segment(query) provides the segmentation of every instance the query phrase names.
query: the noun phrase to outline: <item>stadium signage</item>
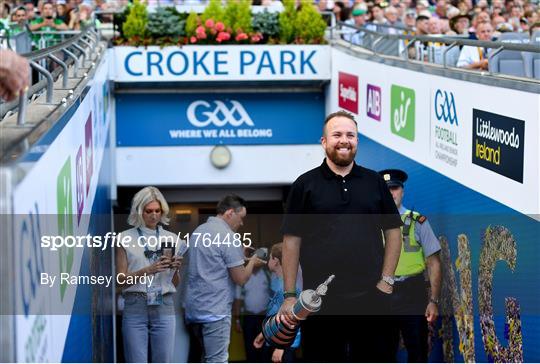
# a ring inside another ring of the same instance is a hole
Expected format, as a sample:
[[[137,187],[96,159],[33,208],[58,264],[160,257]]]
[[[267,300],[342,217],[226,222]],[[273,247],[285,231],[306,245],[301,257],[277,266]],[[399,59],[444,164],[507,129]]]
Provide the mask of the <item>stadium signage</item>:
[[[431,133],[432,137],[431,144],[431,150],[435,158],[450,166],[457,167],[459,159],[459,121],[455,97],[453,92],[447,90],[435,89],[431,93],[432,106],[431,125]]]
[[[339,72],[339,84],[338,82],[339,91],[338,89],[339,100],[338,104],[340,108],[342,108],[356,114],[358,113],[358,76],[342,72]]]
[[[473,114],[472,133],[473,137],[472,146],[472,163],[512,179],[523,184],[524,148],[525,135],[524,134],[525,124],[524,120],[520,120],[505,116],[477,109],[473,109]]]
[[[168,47],[161,49],[157,47],[149,47],[145,49],[129,47],[115,47],[115,82],[149,81],[213,81],[217,80],[226,81],[251,80],[321,80],[330,79],[330,51],[328,46],[293,46],[202,46]]]
[[[325,110],[322,93],[259,93],[255,94],[229,93],[220,94],[158,94],[122,94],[117,97],[117,143],[118,147],[139,146],[210,145],[224,144],[233,145],[290,144],[317,144],[320,137]],[[286,110],[278,115],[275,110]]]

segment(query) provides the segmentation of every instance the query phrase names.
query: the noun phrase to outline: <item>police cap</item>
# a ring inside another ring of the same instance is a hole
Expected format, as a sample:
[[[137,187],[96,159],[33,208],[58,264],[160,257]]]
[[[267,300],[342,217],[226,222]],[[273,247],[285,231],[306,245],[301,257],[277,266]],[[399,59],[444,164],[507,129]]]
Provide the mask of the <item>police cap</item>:
[[[407,173],[401,170],[397,169],[388,169],[384,170],[378,172],[383,178],[389,187],[403,187],[404,182],[408,179],[408,177]]]

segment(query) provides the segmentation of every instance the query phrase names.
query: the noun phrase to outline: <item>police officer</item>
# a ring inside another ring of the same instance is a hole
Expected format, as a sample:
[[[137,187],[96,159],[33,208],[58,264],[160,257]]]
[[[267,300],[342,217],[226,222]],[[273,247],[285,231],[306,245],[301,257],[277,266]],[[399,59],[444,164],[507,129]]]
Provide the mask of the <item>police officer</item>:
[[[404,193],[404,183],[408,177],[405,172],[397,169],[388,169],[379,172],[387,184],[403,221],[402,232],[403,241],[399,261],[395,273],[395,280],[392,298],[391,345],[396,355],[399,347],[399,336],[401,332],[408,355],[408,362],[427,362],[428,356],[428,324],[434,324],[438,315],[439,296],[441,284],[441,268],[439,254],[441,247],[426,217],[415,211],[409,210],[402,205]],[[430,290],[428,295],[425,278],[426,272],[429,279]]]

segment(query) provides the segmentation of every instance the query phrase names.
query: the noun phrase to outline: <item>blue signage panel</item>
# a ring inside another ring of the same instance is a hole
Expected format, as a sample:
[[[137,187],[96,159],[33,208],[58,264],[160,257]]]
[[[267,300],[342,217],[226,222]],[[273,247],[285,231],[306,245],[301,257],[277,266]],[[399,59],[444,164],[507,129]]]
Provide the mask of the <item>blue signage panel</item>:
[[[325,114],[324,95],[320,93],[225,93],[221,94],[121,94],[116,96],[116,121],[117,147],[138,146],[214,145],[218,144],[233,145],[306,144],[317,144],[321,136]]]

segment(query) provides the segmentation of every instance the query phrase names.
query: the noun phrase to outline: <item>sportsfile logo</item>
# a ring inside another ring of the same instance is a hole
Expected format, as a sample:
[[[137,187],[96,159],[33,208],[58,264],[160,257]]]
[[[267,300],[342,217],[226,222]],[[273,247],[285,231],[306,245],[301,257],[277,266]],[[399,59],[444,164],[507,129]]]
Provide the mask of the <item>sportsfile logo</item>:
[[[338,93],[338,106],[353,113],[358,114],[358,78],[357,76],[342,72],[339,72]]]
[[[212,104],[203,100],[198,100],[191,103],[188,107],[186,112],[188,120],[193,126],[201,128],[211,125],[218,127],[222,127],[228,125],[235,127],[241,126],[245,124],[249,126],[254,126],[254,123],[245,109],[240,102],[233,100],[229,101],[230,107],[226,102],[219,100],[214,100]]]
[[[392,133],[411,141],[415,141],[415,90],[397,85],[392,85],[391,90],[391,129]]]
[[[523,184],[524,146],[525,139],[524,130],[525,121],[477,109],[473,109],[472,152],[472,163],[512,179]]]
[[[456,105],[457,103],[453,92],[446,90],[437,89],[432,91],[432,113],[431,118],[432,152],[435,158],[451,166],[456,167],[458,163],[459,139],[459,119]]]

